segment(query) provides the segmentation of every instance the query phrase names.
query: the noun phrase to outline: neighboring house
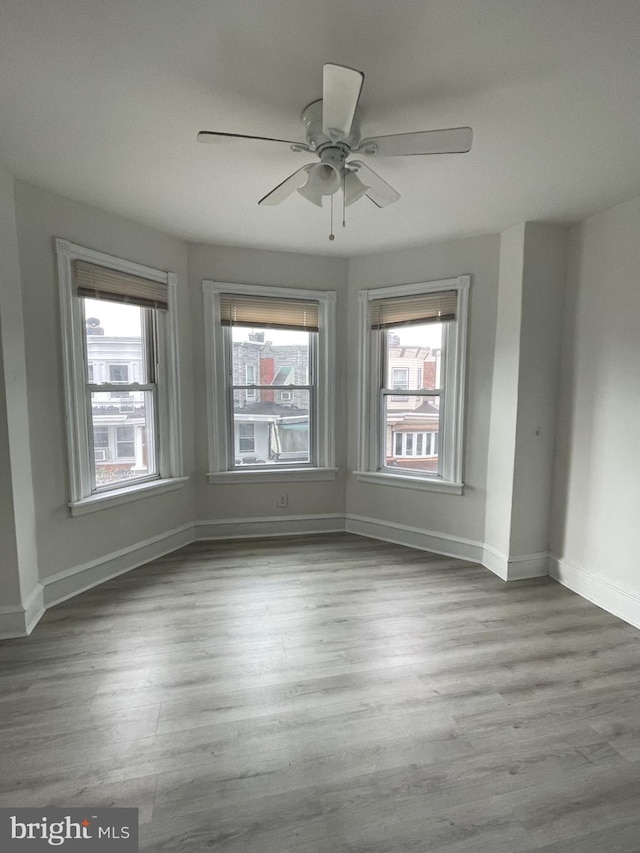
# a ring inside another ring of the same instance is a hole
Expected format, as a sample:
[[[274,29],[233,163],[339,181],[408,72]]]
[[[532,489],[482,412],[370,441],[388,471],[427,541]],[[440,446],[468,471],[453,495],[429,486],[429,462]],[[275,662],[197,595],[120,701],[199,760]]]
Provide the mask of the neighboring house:
[[[437,396],[427,399],[423,396],[400,393],[388,399],[387,409],[386,456],[385,465],[393,467],[408,468],[436,472],[438,467],[439,429],[439,410],[440,400]],[[390,341],[388,356],[389,381],[392,388],[401,391],[409,389],[435,389],[440,387],[441,373],[441,349],[413,346],[401,346],[399,336]]]
[[[269,385],[273,390],[249,388],[234,391],[233,407],[235,424],[234,455],[236,465],[257,465],[262,463],[307,462],[309,455],[309,391],[288,390],[288,386],[308,384],[308,347],[300,345],[276,345],[265,339],[265,331],[250,332],[248,341],[233,341],[233,385]]]
[[[427,471],[438,471],[439,429],[439,407],[428,401],[424,401],[410,411],[387,414],[386,466],[415,469]]]
[[[236,464],[256,464],[307,460],[309,418],[308,391],[287,390],[287,386],[306,384],[308,358],[306,346],[276,345],[265,339],[265,332],[254,332],[249,335],[249,340],[233,344],[234,385],[270,385],[274,390],[243,389],[234,391],[234,420],[236,425],[234,451]],[[430,471],[437,471],[439,438],[439,398],[435,396],[428,400],[423,397],[400,393],[389,400],[387,416],[386,465]],[[389,351],[389,376],[392,387],[402,391],[410,388],[433,389],[440,387],[441,350],[414,346],[401,346],[399,336],[395,336]]]
[[[87,336],[88,381],[94,385],[123,383],[123,390],[96,391],[92,395],[94,453],[97,485],[102,485],[147,471],[147,456],[145,418],[145,392],[124,387],[129,383],[143,383],[141,342],[139,337],[113,337],[104,335],[104,330],[92,319],[88,321]]]
[[[265,332],[251,332],[247,341],[233,343],[233,385],[270,385],[274,390],[260,390],[249,388],[234,391],[234,419],[236,426],[234,451],[236,464],[251,464],[307,461],[309,449],[309,393],[303,390],[288,390],[287,386],[308,384],[308,348],[301,345],[275,345],[265,339]]]
[[[243,389],[234,391],[234,456],[236,464],[259,464],[307,461],[309,442],[308,391],[288,390],[288,386],[307,384],[307,347],[300,345],[275,345],[265,339],[265,332],[252,332],[247,341],[233,343],[234,385],[269,385],[274,390]],[[147,470],[147,458],[144,391],[125,388],[121,391],[98,391],[93,394],[94,431],[94,452],[97,482],[101,485]],[[400,393],[389,400],[387,417],[386,466],[436,471],[439,440],[439,398],[429,399]],[[87,331],[87,357],[90,382],[96,385],[143,382],[140,338],[105,336],[102,328],[94,323]],[[398,343],[389,349],[389,375],[392,386],[400,392],[409,388],[437,388],[440,380],[440,349],[402,346]]]

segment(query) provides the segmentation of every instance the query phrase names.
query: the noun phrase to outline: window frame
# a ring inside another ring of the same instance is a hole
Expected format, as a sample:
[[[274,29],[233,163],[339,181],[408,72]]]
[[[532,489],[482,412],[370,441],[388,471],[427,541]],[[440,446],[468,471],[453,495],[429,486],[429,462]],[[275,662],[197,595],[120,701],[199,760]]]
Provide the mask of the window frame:
[[[462,275],[454,278],[369,289],[359,290],[359,325],[360,381],[358,414],[359,422],[360,451],[355,474],[360,481],[462,495],[464,488],[463,478],[464,410],[468,312],[468,297],[471,280],[471,275]],[[444,325],[442,350],[445,375],[441,383],[443,402],[440,431],[440,463],[438,472],[427,472],[386,467],[382,464],[385,436],[382,420],[382,401],[385,331],[370,328],[370,306],[373,301],[398,297],[419,295],[452,290],[457,292],[456,320]]]
[[[208,479],[210,483],[251,482],[274,482],[292,480],[324,480],[335,479],[337,471],[335,464],[335,320],[336,292],[329,290],[311,290],[263,285],[238,284],[203,280],[206,363],[209,465]],[[316,370],[315,401],[310,400],[309,428],[310,440],[315,443],[315,461],[302,464],[262,465],[256,468],[234,468],[234,452],[229,390],[226,337],[227,329],[220,323],[220,295],[226,293],[278,299],[310,300],[318,303],[319,317],[315,348],[315,366]]]
[[[183,474],[180,408],[177,311],[177,276],[173,273],[162,271],[80,246],[56,237],[54,243],[57,259],[62,328],[63,363],[70,493],[69,507],[72,515],[79,515],[138,499],[150,494],[180,488],[187,479]],[[74,289],[73,263],[76,259],[162,283],[167,285],[168,310],[155,312],[157,393],[157,476],[121,483],[110,489],[93,491],[93,454],[92,421],[87,396],[89,388],[83,306]]]

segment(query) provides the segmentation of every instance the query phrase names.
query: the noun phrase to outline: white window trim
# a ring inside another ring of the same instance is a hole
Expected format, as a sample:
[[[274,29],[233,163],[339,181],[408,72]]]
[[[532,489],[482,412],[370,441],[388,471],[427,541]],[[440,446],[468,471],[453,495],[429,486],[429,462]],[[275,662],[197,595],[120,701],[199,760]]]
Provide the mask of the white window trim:
[[[69,504],[73,516],[127,502],[182,486],[187,479],[183,474],[180,404],[177,311],[177,278],[175,274],[158,270],[76,245],[57,237],[54,242],[57,259],[63,342],[63,367],[71,498]],[[73,262],[77,259],[167,284],[168,306],[164,323],[159,324],[158,407],[158,426],[160,438],[158,452],[159,478],[92,494],[88,414],[85,404],[84,330],[81,315],[81,306],[73,291]]]
[[[175,490],[183,487],[184,483],[188,481],[189,477],[183,476],[166,479],[158,479],[151,481],[135,483],[120,489],[113,489],[106,492],[96,493],[84,499],[69,504],[72,516],[79,516],[95,512],[102,509],[131,502],[150,496]]]
[[[228,283],[203,280],[207,397],[209,466],[208,481],[212,483],[273,482],[335,479],[337,472],[335,465],[335,325],[336,291],[328,291]],[[219,322],[220,293],[234,293],[275,298],[306,299],[319,302],[319,328],[317,355],[317,398],[315,432],[317,467],[264,466],[264,469],[245,471],[228,469],[228,435],[225,388],[223,329]]]
[[[360,450],[357,469],[354,473],[359,481],[461,495],[465,486],[462,479],[463,449],[464,400],[468,309],[468,295],[471,279],[471,275],[462,275],[455,278],[365,290],[359,291],[359,373],[360,377],[358,427]],[[380,444],[379,377],[373,374],[372,365],[379,362],[381,356],[379,336],[371,331],[369,321],[369,304],[372,300],[436,292],[443,290],[458,290],[458,299],[455,340],[449,351],[450,360],[447,366],[449,373],[447,383],[445,428],[441,434],[440,452],[444,454],[445,466],[441,476],[418,471],[401,471],[379,470],[378,452]]]

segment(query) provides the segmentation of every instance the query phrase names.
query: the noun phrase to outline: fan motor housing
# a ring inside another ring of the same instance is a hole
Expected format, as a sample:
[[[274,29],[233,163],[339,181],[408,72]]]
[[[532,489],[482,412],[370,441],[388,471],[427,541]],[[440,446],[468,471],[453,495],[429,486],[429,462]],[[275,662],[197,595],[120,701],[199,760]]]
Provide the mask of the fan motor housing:
[[[346,150],[345,158],[350,153],[351,149],[356,148],[361,138],[360,129],[360,109],[356,110],[349,135],[344,140],[334,141],[323,132],[323,100],[319,99],[312,102],[303,110],[302,119],[306,127],[306,139],[310,149],[320,154],[329,146]]]

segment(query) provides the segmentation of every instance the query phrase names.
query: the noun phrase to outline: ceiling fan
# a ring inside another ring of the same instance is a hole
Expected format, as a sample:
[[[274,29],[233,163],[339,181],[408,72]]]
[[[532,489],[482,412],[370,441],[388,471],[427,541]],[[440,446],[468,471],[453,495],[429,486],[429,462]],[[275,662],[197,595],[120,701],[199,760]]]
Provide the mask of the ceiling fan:
[[[470,127],[403,133],[361,139],[359,101],[365,75],[358,70],[334,64],[324,64],[323,69],[323,97],[309,104],[302,113],[302,119],[306,127],[306,143],[272,138],[203,130],[196,135],[199,142],[216,142],[224,138],[257,140],[286,144],[295,152],[314,152],[320,160],[302,166],[259,200],[258,205],[278,205],[296,191],[312,203],[322,207],[324,196],[333,196],[342,186],[344,207],[350,205],[365,195],[380,209],[400,199],[400,194],[362,160],[348,158],[357,153],[368,157],[418,155],[468,152],[472,144],[473,133]]]

